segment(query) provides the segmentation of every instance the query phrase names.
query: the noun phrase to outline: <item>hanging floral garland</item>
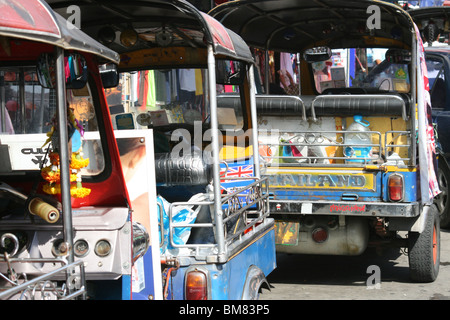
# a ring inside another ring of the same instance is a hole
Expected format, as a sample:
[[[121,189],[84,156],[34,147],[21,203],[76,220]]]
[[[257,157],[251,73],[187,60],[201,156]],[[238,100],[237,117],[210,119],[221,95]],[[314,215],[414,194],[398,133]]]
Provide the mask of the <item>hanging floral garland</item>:
[[[83,156],[81,138],[83,133],[83,129],[76,119],[71,109],[68,108],[69,131],[73,132],[70,139],[72,152],[70,163],[70,175],[71,189],[70,187],[71,196],[75,198],[83,198],[89,195],[91,191],[91,189],[83,187],[81,181],[81,169],[89,165],[89,159],[84,159]],[[43,191],[48,194],[61,194],[60,177],[60,159],[58,151],[55,150],[49,154],[50,162],[49,166],[42,168],[41,175],[48,183],[44,184]],[[56,131],[56,121],[54,117],[52,127],[47,134],[48,138],[45,143],[44,146],[52,141],[53,146],[55,147],[59,144],[55,143],[58,137],[54,134]]]

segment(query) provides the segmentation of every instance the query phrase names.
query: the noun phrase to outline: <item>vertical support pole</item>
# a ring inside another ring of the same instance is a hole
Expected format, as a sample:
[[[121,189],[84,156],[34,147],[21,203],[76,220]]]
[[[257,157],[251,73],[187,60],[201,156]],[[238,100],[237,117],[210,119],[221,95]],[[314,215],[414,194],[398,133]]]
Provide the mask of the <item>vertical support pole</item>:
[[[417,95],[417,82],[418,78],[417,65],[421,61],[417,61],[418,57],[417,55],[418,47],[415,30],[413,28],[412,35],[411,62],[411,100],[412,98],[410,111],[411,123],[411,127],[410,129],[411,133],[411,137],[410,146],[411,144],[410,152],[411,166],[416,166],[417,148],[416,143],[417,139],[416,130],[417,121],[416,117]]]
[[[19,100],[18,105],[19,103],[19,108],[18,112],[20,112],[20,116],[19,116],[21,120],[20,133],[25,134],[26,132],[26,108],[25,89],[24,68],[22,67],[20,68],[19,69]]]
[[[299,91],[299,95],[300,97],[302,93],[301,82],[300,75],[301,77],[301,69],[300,71],[301,64],[300,60],[301,58],[300,53],[296,53],[296,57],[297,71],[297,79]]]
[[[5,93],[4,73],[4,71],[0,71],[0,121],[1,128],[0,132],[6,132],[6,103],[5,98],[6,100]]]
[[[67,257],[68,263],[74,262],[73,247],[73,238],[72,215],[70,187],[70,173],[69,162],[70,156],[68,145],[67,114],[65,82],[64,51],[62,48],[56,48],[56,88],[57,110],[57,122],[58,126],[57,130],[59,135],[59,145],[61,188],[63,221],[64,241],[68,246],[68,253]]]
[[[254,75],[254,66],[255,65],[251,64],[249,70],[249,75],[250,107],[251,111],[252,129],[253,150],[254,162],[254,171],[255,177],[260,178],[260,171],[259,152],[258,129],[257,121],[256,98],[256,91]]]
[[[209,91],[210,98],[211,120],[211,138],[213,169],[213,179],[214,207],[216,238],[218,249],[218,254],[219,262],[225,262],[226,258],[223,219],[223,214],[221,200],[220,166],[219,147],[219,136],[217,107],[216,82],[215,58],[212,45],[208,45],[207,50],[208,58],[208,69]]]
[[[266,46],[265,53],[264,69],[265,77],[264,81],[265,87],[265,94],[270,94],[270,85],[269,76],[270,72],[269,53],[267,48]]]

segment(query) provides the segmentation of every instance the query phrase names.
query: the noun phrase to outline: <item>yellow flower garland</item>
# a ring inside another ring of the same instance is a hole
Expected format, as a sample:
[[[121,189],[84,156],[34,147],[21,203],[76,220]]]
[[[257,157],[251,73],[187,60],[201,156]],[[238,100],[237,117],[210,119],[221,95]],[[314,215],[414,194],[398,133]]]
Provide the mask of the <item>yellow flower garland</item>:
[[[78,152],[76,153],[72,153],[71,161],[70,166],[71,169],[80,169],[88,166],[89,164],[89,159],[83,159]]]
[[[60,169],[54,170],[53,165],[49,165],[51,166],[46,167],[41,170],[41,175],[44,179],[45,180],[51,183],[59,182],[60,180]],[[72,174],[74,173],[70,174],[70,181],[73,182],[77,180],[77,174]]]
[[[89,195],[91,191],[91,189],[82,187],[77,187],[76,184],[71,184],[70,192],[72,197],[77,198],[83,198]],[[59,183],[48,183],[43,186],[43,190],[45,193],[53,195],[62,193],[61,192],[61,188]]]
[[[80,172],[80,169],[86,167],[89,163],[89,159],[82,159],[80,152],[73,152],[71,158],[70,168],[72,172],[70,175],[70,181],[77,183],[72,183],[71,188],[71,196],[75,198],[83,198],[89,195],[92,189],[81,187],[81,179],[77,179]],[[48,183],[43,186],[43,190],[45,193],[54,195],[56,194],[60,194],[61,192],[59,181],[60,181],[59,156],[56,152],[52,152],[50,156],[51,165],[44,167],[41,171],[41,175]]]
[[[88,196],[92,190],[81,186],[81,169],[89,165],[89,159],[83,159],[81,149],[76,152],[72,152],[70,164],[71,174],[70,173],[71,191],[71,196],[75,198],[82,198]],[[46,167],[41,170],[41,175],[48,183],[43,186],[43,190],[45,193],[54,195],[61,193],[60,183],[60,171],[59,167],[60,159],[58,152],[51,152],[49,155],[51,165]],[[71,109],[68,109],[68,119],[75,128],[79,128],[75,117]],[[50,142],[55,131],[55,127],[53,125],[47,135],[48,138],[44,144],[44,146]]]

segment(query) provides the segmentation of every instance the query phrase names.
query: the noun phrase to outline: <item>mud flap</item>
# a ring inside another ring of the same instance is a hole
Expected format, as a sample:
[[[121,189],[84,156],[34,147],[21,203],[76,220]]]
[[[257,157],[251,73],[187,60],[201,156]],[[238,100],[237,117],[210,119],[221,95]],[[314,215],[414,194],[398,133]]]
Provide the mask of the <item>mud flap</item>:
[[[418,216],[410,218],[408,217],[391,217],[389,220],[389,231],[410,231],[415,232],[422,233],[425,228],[427,217],[429,213],[430,208],[429,204],[423,207],[422,212]]]

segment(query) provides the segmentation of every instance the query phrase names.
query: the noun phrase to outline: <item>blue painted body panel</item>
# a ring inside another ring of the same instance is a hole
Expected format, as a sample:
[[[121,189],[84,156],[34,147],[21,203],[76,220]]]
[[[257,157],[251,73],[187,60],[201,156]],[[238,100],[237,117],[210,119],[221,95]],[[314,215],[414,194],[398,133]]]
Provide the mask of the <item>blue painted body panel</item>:
[[[169,293],[168,299],[181,300],[185,299],[184,294],[184,282],[186,271],[196,266],[207,270],[209,274],[210,287],[212,300],[237,300],[241,299],[247,272],[251,265],[257,266],[262,270],[265,276],[269,274],[276,268],[275,245],[275,236],[274,229],[272,228],[265,233],[228,260],[225,264],[199,264],[186,267],[180,267],[173,275],[169,287],[175,290]]]
[[[387,185],[388,179],[391,174],[398,174],[402,175],[404,179],[405,193],[404,202],[413,202],[418,201],[419,183],[419,171],[413,171],[409,172],[405,171],[400,171],[398,172],[378,172],[374,173],[374,178],[375,186],[374,190],[360,189],[362,190],[353,189],[351,190],[327,188],[326,186],[318,188],[298,188],[284,188],[270,187],[270,191],[273,196],[272,198],[278,200],[315,201],[325,200],[330,201],[344,201],[345,196],[352,195],[356,195],[357,201],[376,202],[378,201],[389,202]]]
[[[150,296],[155,296],[155,290],[154,286],[155,278],[154,280],[155,273],[154,275],[152,264],[153,266],[152,255],[152,250],[151,245],[146,253],[142,258],[144,266],[144,281],[145,287],[139,292],[132,292],[132,300],[148,300]]]

